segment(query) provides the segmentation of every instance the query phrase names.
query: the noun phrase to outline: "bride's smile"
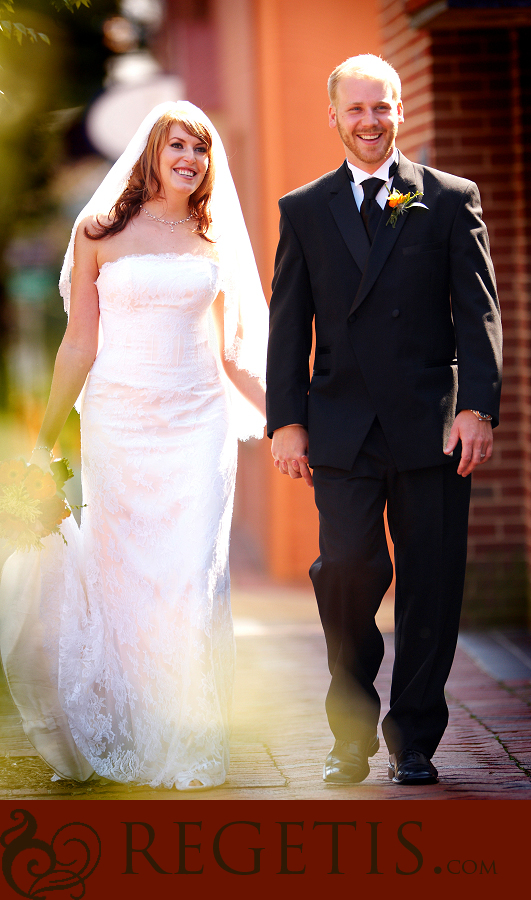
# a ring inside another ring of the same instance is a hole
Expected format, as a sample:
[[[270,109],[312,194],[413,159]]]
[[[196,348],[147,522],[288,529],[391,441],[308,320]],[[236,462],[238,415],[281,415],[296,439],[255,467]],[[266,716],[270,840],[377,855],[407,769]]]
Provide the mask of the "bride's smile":
[[[171,128],[166,142],[159,156],[159,167],[163,194],[167,202],[171,202],[171,198],[175,196],[175,192],[182,195],[186,198],[197,189],[203,180],[208,169],[209,162],[208,149],[205,143],[186,132],[182,126],[175,124]]]

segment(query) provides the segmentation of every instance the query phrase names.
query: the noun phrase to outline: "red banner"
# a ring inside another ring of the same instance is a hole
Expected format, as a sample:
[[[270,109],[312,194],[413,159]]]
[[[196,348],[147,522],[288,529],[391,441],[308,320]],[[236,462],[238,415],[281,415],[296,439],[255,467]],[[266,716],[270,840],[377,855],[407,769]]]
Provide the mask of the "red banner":
[[[528,885],[529,829],[529,804],[515,801],[406,801],[391,802],[345,801],[184,801],[175,796],[175,800],[132,801],[25,801],[0,803],[0,849],[2,853],[2,897],[103,899],[120,896],[137,899],[177,896],[180,890],[199,898],[210,897],[214,887],[224,895],[283,898],[311,890],[338,890],[352,896],[364,889],[401,888],[398,896],[422,897],[443,891],[459,897],[479,890],[483,898]]]

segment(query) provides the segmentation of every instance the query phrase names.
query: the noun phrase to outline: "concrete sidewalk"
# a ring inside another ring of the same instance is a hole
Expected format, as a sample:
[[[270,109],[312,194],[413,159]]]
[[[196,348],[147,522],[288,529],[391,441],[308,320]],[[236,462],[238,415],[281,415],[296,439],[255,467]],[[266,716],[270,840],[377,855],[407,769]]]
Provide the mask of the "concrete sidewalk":
[[[182,793],[160,789],[50,781],[51,771],[33,751],[22,731],[4,681],[0,693],[0,799],[115,799],[274,800],[531,799],[531,637],[523,633],[505,631],[462,635],[447,688],[451,721],[434,759],[440,775],[440,784],[423,788],[394,786],[387,778],[387,757],[384,745],[371,763],[371,774],[363,784],[347,787],[323,784],[321,767],[333,741],[326,721],[324,703],[329,678],[326,663],[325,646],[312,592],[265,585],[233,585],[233,605],[237,643],[237,664],[234,723],[230,774],[225,785],[213,791]],[[384,713],[389,691],[393,655],[392,596],[387,596],[379,613],[379,626],[385,636],[386,654],[377,682]]]

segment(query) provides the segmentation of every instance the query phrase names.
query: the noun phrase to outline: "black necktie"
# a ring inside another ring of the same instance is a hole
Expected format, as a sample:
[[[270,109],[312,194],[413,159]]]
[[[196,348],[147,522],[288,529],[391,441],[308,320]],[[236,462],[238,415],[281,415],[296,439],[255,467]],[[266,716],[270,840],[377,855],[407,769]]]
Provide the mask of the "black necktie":
[[[378,178],[370,178],[365,180],[361,183],[364,193],[364,198],[360,208],[360,212],[370,241],[372,243],[382,213],[382,209],[376,201],[376,196],[386,181]]]

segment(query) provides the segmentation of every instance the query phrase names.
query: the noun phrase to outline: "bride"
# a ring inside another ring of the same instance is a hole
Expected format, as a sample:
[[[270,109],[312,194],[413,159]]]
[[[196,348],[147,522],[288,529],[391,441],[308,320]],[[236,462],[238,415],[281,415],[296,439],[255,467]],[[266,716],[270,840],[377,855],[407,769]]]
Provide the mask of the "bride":
[[[80,391],[83,509],[80,532],[71,517],[62,526],[68,545],[54,534],[44,540],[45,550],[13,554],[4,565],[0,595],[0,645],[6,676],[29,740],[60,777],[83,781],[98,775],[116,781],[191,790],[223,784],[227,770],[233,667],[233,638],[229,591],[228,556],[238,437],[262,436],[267,310],[245,225],[221,140],[208,118],[189,102],[161,104],[152,111],[75,222],[59,285],[70,319],[57,355],[48,406],[31,461],[46,469],[62,426]]]

